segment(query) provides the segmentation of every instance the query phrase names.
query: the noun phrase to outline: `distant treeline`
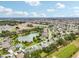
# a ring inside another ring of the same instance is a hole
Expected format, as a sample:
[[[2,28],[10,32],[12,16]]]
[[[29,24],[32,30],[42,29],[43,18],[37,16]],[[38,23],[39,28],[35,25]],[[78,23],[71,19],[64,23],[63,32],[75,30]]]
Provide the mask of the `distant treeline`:
[[[13,20],[15,21],[11,20],[2,20],[1,22],[0,20],[0,25],[7,25],[5,24],[13,26],[14,25],[24,23],[20,21],[17,21]]]

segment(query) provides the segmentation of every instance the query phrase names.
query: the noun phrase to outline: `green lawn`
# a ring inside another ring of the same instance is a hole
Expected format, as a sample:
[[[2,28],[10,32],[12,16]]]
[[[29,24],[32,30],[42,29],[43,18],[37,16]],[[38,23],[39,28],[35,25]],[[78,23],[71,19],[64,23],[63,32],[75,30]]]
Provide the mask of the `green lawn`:
[[[42,51],[42,53],[40,53],[40,55],[42,58],[46,56],[48,54]]]
[[[58,49],[60,50],[56,52],[48,56],[48,57],[52,57],[61,58],[67,58],[72,56],[78,49],[74,44],[68,44],[68,45],[60,49]]]
[[[76,46],[72,44],[71,44],[67,46],[62,49],[57,53],[57,57],[64,58],[70,57],[78,50]]]
[[[2,38],[0,38],[0,42],[1,42],[5,39]]]
[[[1,49],[0,50],[0,56],[3,55],[5,55],[9,53],[5,48]]]

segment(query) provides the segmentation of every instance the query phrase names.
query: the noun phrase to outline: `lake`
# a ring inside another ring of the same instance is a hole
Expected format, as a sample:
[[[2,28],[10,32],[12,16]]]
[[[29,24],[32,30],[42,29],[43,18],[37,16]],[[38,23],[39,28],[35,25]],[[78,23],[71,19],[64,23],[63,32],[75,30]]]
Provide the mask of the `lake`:
[[[26,41],[27,42],[32,42],[34,37],[38,36],[40,34],[38,33],[32,33],[26,36],[22,36],[17,38],[19,40],[17,41],[24,42]]]

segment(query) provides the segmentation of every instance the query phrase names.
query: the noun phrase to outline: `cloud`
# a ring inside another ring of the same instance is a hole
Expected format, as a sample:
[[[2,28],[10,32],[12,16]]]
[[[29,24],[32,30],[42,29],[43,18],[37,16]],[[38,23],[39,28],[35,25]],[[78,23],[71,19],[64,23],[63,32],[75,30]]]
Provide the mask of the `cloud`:
[[[17,11],[10,8],[7,8],[3,6],[0,6],[0,13],[3,14],[10,16],[12,15],[21,16],[27,16],[29,14],[25,11]]]
[[[56,14],[52,16],[56,17],[65,17],[67,15],[63,14]]]
[[[16,15],[23,16],[27,16],[29,14],[25,11],[15,11],[14,14]]]
[[[61,17],[65,17],[65,15],[63,14],[58,15]]]
[[[47,17],[47,15],[43,13],[39,16],[43,17]]]
[[[47,9],[47,12],[54,12],[56,10],[54,9],[50,8],[52,9]]]
[[[13,10],[9,8],[5,8],[4,6],[0,6],[0,13],[7,14],[5,15],[12,14]]]
[[[78,16],[79,16],[79,13],[73,15]]]
[[[65,8],[65,5],[62,3],[58,3],[55,5],[59,8]]]
[[[47,14],[43,13],[31,12],[31,15],[34,17],[46,17],[46,15]]]
[[[75,9],[73,12],[72,16],[79,16],[79,9]]]
[[[75,17],[79,17],[79,13],[75,13],[70,15],[73,17],[74,15]]]
[[[34,17],[38,17],[38,14],[35,12],[31,12],[32,16]]]
[[[76,13],[79,13],[79,10],[75,10],[72,12]]]
[[[40,1],[25,1],[25,3],[27,3],[32,6],[36,6],[40,5]]]
[[[76,7],[72,7],[75,9],[79,9],[79,7],[77,5]]]
[[[73,9],[72,14],[73,12],[72,16],[76,16],[77,17],[78,16],[79,18],[79,6],[77,6],[73,7]]]

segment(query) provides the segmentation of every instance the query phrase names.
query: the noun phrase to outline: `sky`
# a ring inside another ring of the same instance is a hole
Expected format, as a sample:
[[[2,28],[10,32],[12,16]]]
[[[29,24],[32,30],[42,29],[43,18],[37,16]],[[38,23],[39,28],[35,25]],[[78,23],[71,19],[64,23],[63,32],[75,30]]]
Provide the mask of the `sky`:
[[[0,17],[79,17],[79,1],[0,1]]]

